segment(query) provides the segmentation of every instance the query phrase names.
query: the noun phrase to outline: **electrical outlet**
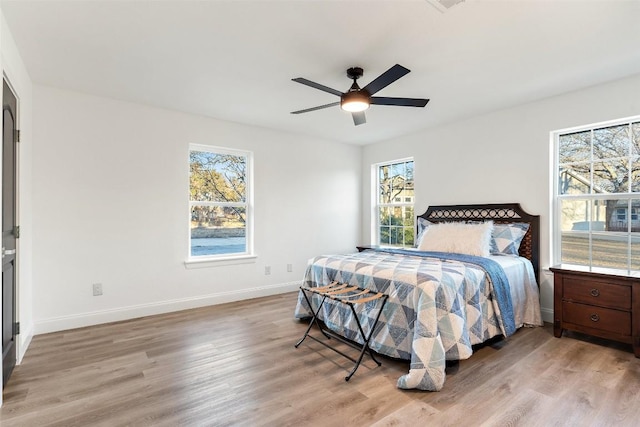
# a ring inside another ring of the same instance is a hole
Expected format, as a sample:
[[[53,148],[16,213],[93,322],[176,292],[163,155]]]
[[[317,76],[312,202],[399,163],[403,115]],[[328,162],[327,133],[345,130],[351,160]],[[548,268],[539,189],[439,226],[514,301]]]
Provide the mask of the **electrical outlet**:
[[[103,288],[101,283],[95,283],[92,285],[93,289],[93,296],[99,296],[103,295]]]
[[[264,269],[265,275],[270,275],[271,273],[271,267],[269,266],[265,266],[265,271]]]
[[[287,264],[287,272],[291,272],[293,271],[293,267],[292,264]]]

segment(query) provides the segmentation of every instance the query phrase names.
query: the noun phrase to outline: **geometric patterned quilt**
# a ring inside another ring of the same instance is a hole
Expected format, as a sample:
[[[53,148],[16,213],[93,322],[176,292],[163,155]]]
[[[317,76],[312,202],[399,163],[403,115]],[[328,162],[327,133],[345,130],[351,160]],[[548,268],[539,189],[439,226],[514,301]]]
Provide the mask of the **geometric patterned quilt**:
[[[472,345],[481,343],[497,335],[506,335],[493,285],[485,270],[471,263],[420,256],[367,250],[359,253],[343,255],[319,256],[309,261],[302,286],[313,287],[328,285],[332,280],[387,293],[389,297],[369,344],[374,351],[392,357],[410,360],[410,371],[398,379],[397,386],[403,389],[440,390],[444,385],[446,360],[461,360],[472,356]],[[318,317],[333,331],[351,340],[362,343],[356,322],[350,308],[327,298]],[[377,314],[376,302],[355,305],[357,314],[367,336]],[[297,318],[312,316],[301,290],[295,312]],[[313,294],[310,300],[316,310],[320,302],[320,295]]]

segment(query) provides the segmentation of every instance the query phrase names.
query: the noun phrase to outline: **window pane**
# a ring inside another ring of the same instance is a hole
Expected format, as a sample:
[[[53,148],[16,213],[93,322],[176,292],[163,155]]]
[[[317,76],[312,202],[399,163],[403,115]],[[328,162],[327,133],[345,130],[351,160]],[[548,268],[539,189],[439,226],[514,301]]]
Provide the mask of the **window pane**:
[[[390,227],[390,239],[389,243],[393,246],[397,246],[402,245],[402,228],[400,227]]]
[[[617,159],[601,162],[594,162],[593,169],[593,192],[597,194],[606,193],[627,193],[629,189],[628,157],[624,159]]]
[[[589,227],[591,207],[589,200],[561,200],[561,262],[565,263],[581,265],[590,265],[589,250]]]
[[[591,172],[590,168],[590,164],[576,164],[578,165],[565,166],[559,168],[559,182],[558,184],[559,194],[588,194],[590,191],[590,184],[591,180],[590,176]]]
[[[197,256],[242,253],[246,252],[246,211],[244,207],[227,207],[193,206],[191,210],[191,256]]]
[[[636,123],[632,123],[632,132],[633,138],[631,155],[634,156],[640,156],[640,122],[634,122]]]
[[[391,237],[390,227],[385,226],[381,226],[379,229],[380,243],[382,245],[386,245],[390,243],[390,235]]]
[[[628,206],[629,200],[609,199],[607,200],[594,200],[592,207],[592,218],[591,225],[592,235],[591,248],[592,266],[597,267],[620,269],[627,269],[628,249],[628,235],[627,233],[629,224],[627,220],[629,217]]]
[[[385,165],[378,168],[378,182],[379,186],[378,193],[378,203],[389,203],[388,196],[390,194],[390,190],[388,186],[390,182],[388,178],[389,171],[389,167]]]
[[[414,209],[413,206],[405,206],[404,208],[403,206],[404,212],[404,225],[413,228],[415,221]]]
[[[404,221],[403,220],[403,208],[401,207],[394,207],[393,209],[392,207],[391,225],[400,226],[402,226]]]
[[[240,156],[192,150],[190,154],[190,201],[236,202],[246,202],[246,172],[247,160],[245,156]]]
[[[597,232],[592,234],[592,266],[597,267],[620,269],[626,270],[628,267],[627,263],[628,251],[628,233],[601,232]]]
[[[631,192],[636,193],[640,193],[640,156],[632,158],[631,169]]]
[[[407,246],[413,246],[415,245],[414,240],[414,228],[412,227],[404,227],[404,245]]]
[[[640,271],[640,199],[632,199],[631,202],[633,209],[632,213],[631,232],[630,240],[631,242],[631,269],[638,271]],[[633,214],[635,210],[635,218]]]
[[[379,223],[382,227],[382,225],[387,226],[391,224],[391,208],[387,207],[380,207],[379,210]]]
[[[625,124],[605,128],[595,129],[594,133],[593,152],[594,160],[603,159],[607,159],[623,157],[628,158],[629,154],[629,126]]]
[[[391,201],[395,203],[402,203],[402,199],[406,183],[404,163],[396,164],[391,166],[390,184],[391,188]]]
[[[405,163],[395,163],[397,164],[392,164],[390,168],[390,175],[393,179],[394,181],[395,187],[401,188],[404,182],[405,178]],[[397,177],[403,179],[400,181],[396,181]]]
[[[569,163],[591,161],[591,131],[585,131],[576,133],[563,135],[559,136],[559,162],[562,164]]]
[[[414,173],[413,166],[413,161],[406,163],[406,176],[405,191],[403,195],[404,197],[404,201],[408,203],[414,203],[414,182],[413,171]]]

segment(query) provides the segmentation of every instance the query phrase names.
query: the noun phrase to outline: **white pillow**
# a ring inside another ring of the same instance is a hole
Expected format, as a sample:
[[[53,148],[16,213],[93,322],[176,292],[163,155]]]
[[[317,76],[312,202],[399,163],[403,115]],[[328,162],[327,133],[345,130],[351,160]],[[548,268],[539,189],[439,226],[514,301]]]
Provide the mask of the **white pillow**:
[[[492,221],[481,223],[442,223],[430,225],[424,232],[418,249],[422,251],[431,251],[455,253],[487,257],[490,254],[493,225]]]

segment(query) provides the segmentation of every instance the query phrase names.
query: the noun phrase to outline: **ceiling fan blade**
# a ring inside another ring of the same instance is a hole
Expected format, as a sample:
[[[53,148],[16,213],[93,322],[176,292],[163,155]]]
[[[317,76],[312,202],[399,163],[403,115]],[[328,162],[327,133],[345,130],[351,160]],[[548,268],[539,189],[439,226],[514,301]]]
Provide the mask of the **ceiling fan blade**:
[[[376,105],[400,106],[419,107],[424,107],[429,101],[429,99],[407,98],[381,97],[370,97],[370,103]]]
[[[364,112],[353,112],[352,115],[354,123],[354,125],[359,126],[357,125],[365,124],[366,122],[366,117]]]
[[[339,105],[341,103],[338,101],[336,102],[335,102],[319,106],[297,111],[291,112],[291,114],[299,114],[318,110],[330,107]]]
[[[339,96],[343,95],[342,94],[342,92],[309,80],[304,78],[296,78],[292,79],[292,81],[297,82],[322,91],[330,93]]]
[[[397,80],[410,72],[410,70],[398,64],[396,64],[367,85],[363,89],[367,91],[371,96],[379,91]]]

